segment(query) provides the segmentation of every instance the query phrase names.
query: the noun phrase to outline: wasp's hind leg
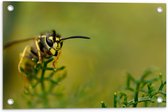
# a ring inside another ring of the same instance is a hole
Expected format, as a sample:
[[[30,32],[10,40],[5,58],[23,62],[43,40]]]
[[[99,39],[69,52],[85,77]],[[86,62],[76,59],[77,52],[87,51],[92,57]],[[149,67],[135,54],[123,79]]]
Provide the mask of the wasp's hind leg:
[[[22,54],[21,55],[20,60],[18,66],[18,70],[21,74],[21,71],[22,73],[21,66],[23,59],[25,56],[28,49],[29,47],[30,49],[30,46],[26,46],[24,49]]]

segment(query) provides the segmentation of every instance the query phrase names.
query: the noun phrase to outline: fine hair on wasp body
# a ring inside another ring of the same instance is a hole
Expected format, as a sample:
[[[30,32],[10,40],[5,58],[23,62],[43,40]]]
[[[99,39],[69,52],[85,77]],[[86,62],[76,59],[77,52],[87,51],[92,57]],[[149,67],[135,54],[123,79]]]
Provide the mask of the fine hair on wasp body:
[[[37,37],[30,38],[21,40],[15,40],[17,41],[10,42],[4,45],[4,49],[5,49],[13,45],[31,40],[34,40],[34,44],[30,45],[27,45],[24,49],[21,55],[20,60],[18,66],[18,71],[20,72],[29,73],[33,72],[33,68],[39,64],[41,64],[43,60],[46,60],[52,57],[54,57],[53,65],[55,68],[55,64],[58,59],[59,56],[61,52],[61,49],[65,40],[79,38],[86,39],[90,39],[89,37],[83,36],[75,36],[65,37],[67,38],[62,37],[58,34],[57,34],[55,30],[50,31],[52,32],[48,32],[44,34],[42,34]]]

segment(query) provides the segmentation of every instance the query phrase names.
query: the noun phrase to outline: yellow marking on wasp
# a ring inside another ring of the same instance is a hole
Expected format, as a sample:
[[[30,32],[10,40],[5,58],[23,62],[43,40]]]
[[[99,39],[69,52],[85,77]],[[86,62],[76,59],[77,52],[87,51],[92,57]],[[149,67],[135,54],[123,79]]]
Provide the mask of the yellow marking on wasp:
[[[59,50],[61,46],[59,42],[57,45],[57,48],[55,49]]]
[[[57,47],[57,43],[56,42],[53,44],[53,48],[56,49]]]
[[[47,37],[53,42],[53,36],[49,36],[51,37]]]
[[[47,36],[45,35],[40,36],[43,38],[44,38]]]
[[[50,51],[54,56],[56,52],[56,50],[52,48],[51,48]]]
[[[56,39],[56,41],[59,41],[60,40],[57,36]]]

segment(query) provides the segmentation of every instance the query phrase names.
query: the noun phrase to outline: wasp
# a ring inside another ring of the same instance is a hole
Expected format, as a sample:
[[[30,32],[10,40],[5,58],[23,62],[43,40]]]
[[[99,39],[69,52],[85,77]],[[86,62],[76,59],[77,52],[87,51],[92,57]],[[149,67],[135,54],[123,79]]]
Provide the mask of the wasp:
[[[58,59],[60,55],[62,46],[63,46],[63,42],[66,40],[73,39],[81,38],[82,39],[90,39],[90,37],[84,36],[77,36],[63,37],[54,30],[52,30],[52,31],[40,34],[40,35],[36,37],[28,38],[20,40],[13,41],[8,43],[4,45],[4,49],[5,49],[12,46],[13,45],[20,43],[25,42],[32,40],[35,42],[31,45],[27,45],[24,49],[21,55],[20,60],[18,66],[18,71],[21,73],[24,69],[24,72],[31,72],[31,69],[32,71],[35,65],[40,64],[45,60],[49,59],[50,57],[54,57],[53,65],[55,68],[55,64]],[[37,63],[34,62],[35,59]],[[22,67],[22,71],[21,69]]]

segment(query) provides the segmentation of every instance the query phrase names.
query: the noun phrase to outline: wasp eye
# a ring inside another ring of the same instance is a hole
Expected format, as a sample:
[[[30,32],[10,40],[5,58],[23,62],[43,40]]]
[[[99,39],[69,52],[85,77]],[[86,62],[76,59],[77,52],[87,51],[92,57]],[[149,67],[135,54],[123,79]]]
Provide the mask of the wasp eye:
[[[53,37],[47,37],[46,40],[47,44],[51,47],[53,46]]]

